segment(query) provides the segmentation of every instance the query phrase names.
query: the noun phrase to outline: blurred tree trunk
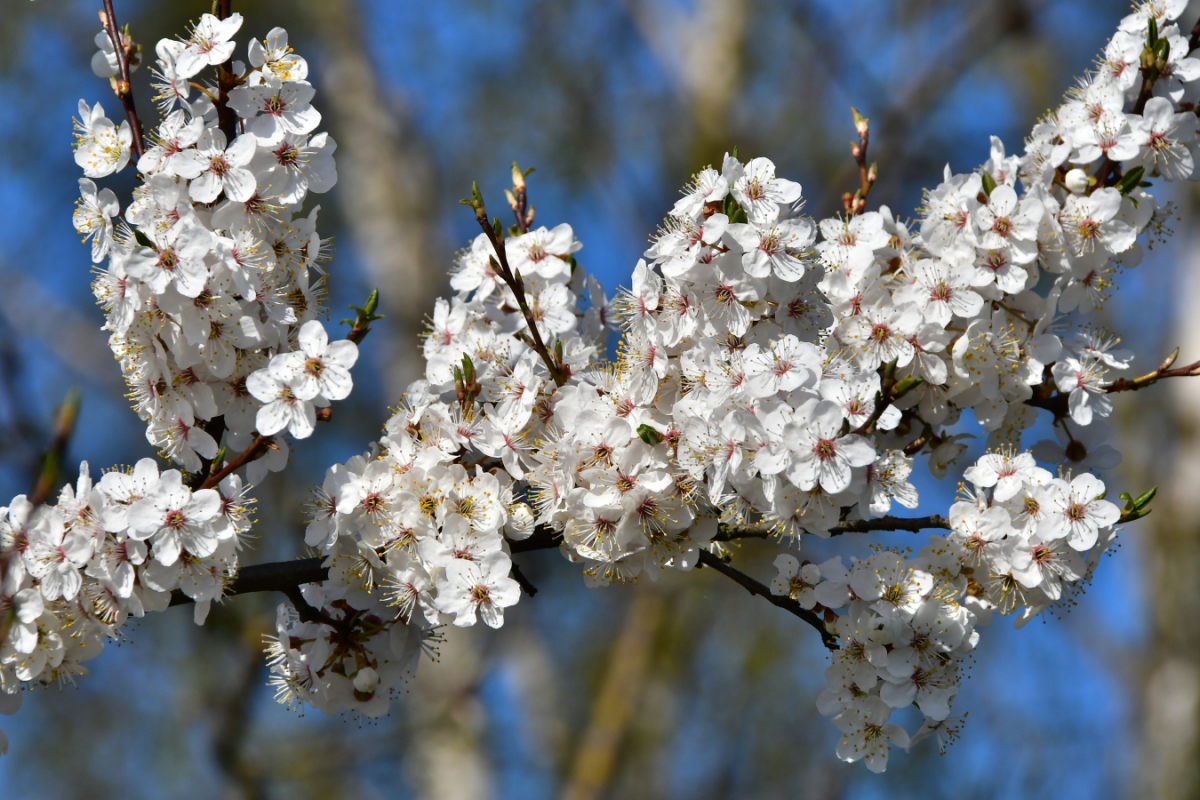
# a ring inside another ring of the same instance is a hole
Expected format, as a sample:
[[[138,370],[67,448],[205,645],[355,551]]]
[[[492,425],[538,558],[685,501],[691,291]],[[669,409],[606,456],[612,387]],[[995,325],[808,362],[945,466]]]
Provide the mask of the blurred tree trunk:
[[[414,782],[421,797],[427,800],[487,800],[495,795],[495,782],[485,748],[486,713],[478,695],[479,684],[487,667],[483,654],[481,638],[486,637],[490,630],[452,628],[445,631],[446,640],[440,648],[440,661],[432,664],[422,664],[405,700],[406,726],[411,733],[408,743],[412,750],[405,754],[405,761],[412,766]]]
[[[689,112],[692,126],[690,143],[682,151],[688,165],[718,164],[719,154],[729,148],[729,111],[736,92],[743,88],[742,51],[749,4],[746,0],[698,0],[691,15],[686,15],[677,5],[647,0],[626,0],[630,14],[637,29],[673,83],[676,93]]]
[[[1180,380],[1159,387],[1163,404],[1158,430],[1141,431],[1151,450],[1145,454],[1149,469],[1159,477],[1159,491],[1146,527],[1138,535],[1145,535],[1143,554],[1147,602],[1154,617],[1151,623],[1153,635],[1144,670],[1142,751],[1139,761],[1141,781],[1134,796],[1173,800],[1200,798],[1200,489],[1200,381]],[[1200,307],[1200,258],[1192,255],[1179,271],[1183,297],[1174,340],[1180,347],[1181,364],[1200,358],[1200,316],[1187,310]],[[1198,254],[1200,241],[1193,235],[1190,245],[1178,249],[1183,253]],[[1174,454],[1163,460],[1164,445],[1173,446]]]
[[[653,592],[641,591],[628,605],[623,626],[612,648],[605,676],[594,699],[590,720],[578,746],[567,784],[561,796],[567,800],[595,800],[606,795],[606,789],[611,783],[622,741],[631,716],[640,705],[641,692],[651,657],[662,611],[662,600]]]
[[[365,268],[367,278],[380,292],[380,308],[389,319],[384,328],[391,336],[372,347],[382,347],[387,373],[385,385],[389,398],[398,398],[409,382],[421,376],[424,366],[415,342],[441,285],[442,268],[433,256],[430,232],[435,186],[430,158],[406,126],[402,110],[384,93],[369,57],[356,0],[312,0],[306,5],[322,44],[320,84],[326,88],[321,100],[332,112],[332,131],[337,142],[339,185],[336,193],[352,243]]]

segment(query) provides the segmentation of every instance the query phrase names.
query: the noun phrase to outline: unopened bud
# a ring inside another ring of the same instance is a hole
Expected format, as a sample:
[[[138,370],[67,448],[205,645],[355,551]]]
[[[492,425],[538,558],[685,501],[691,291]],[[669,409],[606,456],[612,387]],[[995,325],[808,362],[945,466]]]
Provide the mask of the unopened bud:
[[[332,417],[332,408],[328,407],[316,409],[315,415],[316,421],[329,421]]]
[[[862,150],[860,146],[857,142],[851,142],[851,151],[852,155],[855,159],[859,159],[861,156]]]
[[[512,163],[512,173],[513,189],[519,191],[525,189],[525,177],[515,161]]]
[[[511,190],[505,189],[505,195],[506,199],[509,204],[511,209],[515,212],[519,211],[518,203],[516,198],[513,194]]]
[[[1077,168],[1073,168],[1066,175],[1064,181],[1066,187],[1071,193],[1079,195],[1086,192],[1089,186],[1089,178],[1087,174],[1084,170]]]
[[[102,9],[98,11],[98,15],[101,26],[106,30],[108,26],[108,18],[105,10]]]
[[[869,119],[862,116],[853,106],[851,109],[856,130],[860,137],[864,137],[868,135],[869,131]]]
[[[367,695],[373,694],[379,682],[379,677],[377,672],[371,667],[364,667],[357,672],[352,681],[356,691]]]
[[[867,180],[869,184],[873,184],[877,179],[878,171],[876,162],[873,162],[870,166],[867,175]]]

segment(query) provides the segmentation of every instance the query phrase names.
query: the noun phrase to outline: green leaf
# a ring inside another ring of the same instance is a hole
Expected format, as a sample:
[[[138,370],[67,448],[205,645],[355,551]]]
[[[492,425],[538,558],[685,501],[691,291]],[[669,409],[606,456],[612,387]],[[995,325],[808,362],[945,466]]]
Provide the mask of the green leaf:
[[[991,194],[997,186],[996,181],[988,171],[985,170],[981,173],[983,190],[986,195],[990,197]]]
[[[1156,496],[1157,488],[1156,486],[1134,499],[1133,502],[1133,507],[1138,510],[1145,508]]]
[[[363,309],[364,314],[369,320],[380,319],[383,317],[376,314],[379,300],[379,294],[378,289],[373,289],[370,294]]]
[[[924,382],[920,376],[911,375],[901,380],[895,387],[893,392],[892,399],[898,399]]]
[[[1168,39],[1160,39],[1155,47],[1157,58],[1164,63],[1169,62],[1170,48],[1170,43]]]
[[[637,429],[637,433],[640,439],[651,446],[656,446],[662,440],[657,430],[647,424],[641,424]]]
[[[1145,172],[1143,166],[1137,166],[1126,172],[1118,183],[1117,187],[1121,195],[1126,195],[1138,186]]]
[[[142,246],[156,250],[159,248],[140,230],[135,228],[134,233],[136,241]]]
[[[1123,513],[1118,522],[1125,523],[1131,522],[1146,516],[1151,513],[1151,509],[1145,509],[1141,510],[1135,510]]]

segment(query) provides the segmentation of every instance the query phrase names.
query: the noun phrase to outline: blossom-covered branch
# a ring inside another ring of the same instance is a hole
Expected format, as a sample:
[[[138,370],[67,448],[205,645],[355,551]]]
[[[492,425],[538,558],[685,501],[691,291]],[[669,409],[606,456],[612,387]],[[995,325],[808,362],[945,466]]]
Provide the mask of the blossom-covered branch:
[[[838,757],[882,772],[893,748],[957,732],[965,666],[994,615],[1015,615],[1018,628],[1048,609],[1074,602],[1125,524],[1148,514],[1154,489],[1113,503],[1102,475],[1121,460],[1105,436],[1113,399],[1168,378],[1200,375],[1200,363],[1175,369],[1175,354],[1145,376],[1113,379],[1133,361],[1114,333],[1081,320],[1067,339],[1064,326],[1109,301],[1123,271],[1135,268],[1171,211],[1153,196],[1157,182],[1198,179],[1200,65],[1176,21],[1184,0],[1148,0],[1123,19],[1096,66],[1013,154],[994,136],[989,161],[967,174],[946,169],[912,222],[871,201],[877,168],[867,163],[870,121],[854,110],[859,189],[844,199],[844,215],[816,221],[803,213],[803,189],[762,156],[743,161],[735,151],[693,175],[623,289],[611,297],[574,257],[582,246],[570,224],[534,228],[525,172],[513,165],[512,227],[490,219],[476,186],[469,201],[482,230],[454,260],[451,297],[437,300],[422,347],[426,368],[365,451],[326,470],[303,539],[320,557],[239,569],[237,553],[250,526],[248,487],[288,464],[287,436],[304,438],[352,388],[350,371],[376,310],[377,295],[359,311],[346,340],[331,342],[320,320],[327,250],[305,198],[334,186],[333,141],[320,132],[306,65],[279,28],[250,43],[245,71],[233,59],[239,14],[204,15],[186,40],[160,40],[155,77],[162,117],[137,165],[144,179],[123,212],[114,191],[95,185],[130,162],[136,118],[116,126],[99,107],[81,103],[76,158],[85,173],[74,224],[91,242],[106,330],[150,440],[177,469],[147,459],[92,480],[86,465],[53,505],[17,496],[0,515],[1,689],[4,695],[77,675],[129,618],[192,600],[199,624],[215,599],[253,591],[282,592],[267,657],[278,701],[288,706],[383,715],[447,625],[499,627],[527,584],[511,559],[520,552],[557,547],[596,588],[709,567],[812,624],[833,652],[817,707],[841,730]],[[869,557],[813,561],[782,551],[769,586],[734,568],[735,540],[761,538],[798,548],[807,536],[937,530],[919,549],[874,548]],[[947,514],[895,516],[920,504],[911,471],[919,466],[961,487]],[[132,44],[104,34],[95,65],[118,72]],[[925,717],[913,736],[888,719],[911,704]],[[970,465],[957,464],[977,433],[988,449]],[[616,359],[606,358],[611,331],[622,334]],[[192,81],[208,69],[216,84]]]

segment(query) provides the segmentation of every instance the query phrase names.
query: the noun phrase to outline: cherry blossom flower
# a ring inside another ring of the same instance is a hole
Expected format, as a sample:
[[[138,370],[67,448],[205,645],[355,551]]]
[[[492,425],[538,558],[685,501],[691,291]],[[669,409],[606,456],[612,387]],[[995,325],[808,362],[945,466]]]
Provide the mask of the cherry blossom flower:
[[[520,588],[516,581],[507,577],[512,565],[508,555],[498,550],[483,556],[479,562],[456,559],[446,566],[442,577],[438,582],[437,607],[443,612],[454,615],[454,625],[461,627],[475,625],[477,616],[490,627],[497,628],[503,625],[503,609],[515,604],[519,598]]]
[[[182,483],[182,474],[177,470],[169,470],[161,474],[157,487],[153,493],[133,503],[129,510],[129,532],[132,539],[152,541],[154,558],[159,564],[168,565],[176,563],[184,549],[193,556],[204,558],[215,553],[218,541],[211,524],[221,511],[220,494],[210,489],[192,491]]]
[[[232,56],[235,46],[232,37],[240,29],[243,19],[241,14],[235,12],[224,19],[219,19],[214,15],[206,13],[201,16],[200,22],[196,24],[182,51],[175,55],[175,68],[182,79],[191,78],[206,67],[222,64]]]
[[[1050,541],[1064,539],[1074,550],[1083,551],[1090,549],[1096,542],[1100,529],[1114,525],[1120,517],[1120,512],[1116,505],[1100,498],[1105,492],[1104,484],[1092,474],[1084,473],[1077,476],[1068,484],[1064,481],[1054,480],[1048,487],[1048,515],[1038,526],[1037,533],[1043,540]]]
[[[226,134],[215,128],[207,128],[197,142],[196,150],[202,173],[189,184],[189,196],[199,203],[213,203],[222,193],[230,201],[245,203],[255,194],[256,182],[253,173],[247,168],[257,149],[254,137],[243,134],[237,137],[232,144],[227,146]]]
[[[74,228],[84,236],[84,241],[92,239],[92,261],[99,264],[107,254],[112,242],[113,227],[112,218],[119,213],[119,205],[116,197],[112,190],[107,188],[98,191],[95,183],[88,178],[79,179],[81,198],[73,215]]]

